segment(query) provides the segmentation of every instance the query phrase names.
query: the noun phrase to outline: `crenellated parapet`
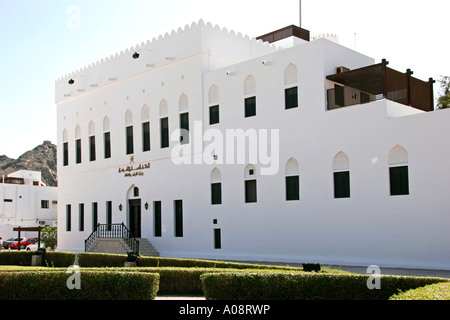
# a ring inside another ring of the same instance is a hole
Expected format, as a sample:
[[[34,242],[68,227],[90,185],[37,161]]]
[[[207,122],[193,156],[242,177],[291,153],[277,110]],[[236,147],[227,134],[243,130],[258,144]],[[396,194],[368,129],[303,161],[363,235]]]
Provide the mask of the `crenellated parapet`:
[[[213,26],[210,22],[205,23],[201,20],[191,24],[147,41],[100,60],[59,78],[55,81],[56,103],[81,95],[93,90],[113,84],[117,81],[165,67],[171,64],[199,55],[203,55],[220,60],[221,64],[209,64],[203,68],[202,72],[212,71],[219,66],[234,64],[280,50],[276,45],[258,40],[226,28],[221,28],[217,25]]]

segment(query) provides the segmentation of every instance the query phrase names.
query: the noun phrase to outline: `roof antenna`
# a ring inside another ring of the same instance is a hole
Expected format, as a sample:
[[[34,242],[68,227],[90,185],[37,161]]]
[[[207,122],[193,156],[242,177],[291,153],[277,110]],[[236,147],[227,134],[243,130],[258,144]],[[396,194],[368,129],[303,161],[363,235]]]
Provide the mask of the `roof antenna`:
[[[299,0],[299,26],[301,29],[302,25],[302,2],[303,1]]]

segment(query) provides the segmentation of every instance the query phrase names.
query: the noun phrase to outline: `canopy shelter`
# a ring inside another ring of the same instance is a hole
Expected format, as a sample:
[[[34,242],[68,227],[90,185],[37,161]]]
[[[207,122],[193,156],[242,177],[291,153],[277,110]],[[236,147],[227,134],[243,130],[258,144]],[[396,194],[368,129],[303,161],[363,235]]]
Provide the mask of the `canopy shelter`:
[[[29,231],[38,232],[38,249],[40,246],[40,240],[41,230],[45,227],[16,227],[12,229],[14,230],[12,231],[18,231],[18,236],[19,242],[18,249],[20,252],[20,235],[21,231]]]
[[[433,83],[435,82],[431,77],[427,83],[416,78],[412,77],[413,72],[409,69],[404,73],[399,72],[388,67],[389,62],[383,59],[382,63],[352,70],[343,67],[337,68],[337,73],[326,77],[326,79],[347,87],[353,88],[372,95],[381,96],[384,98],[428,112],[434,110]]]

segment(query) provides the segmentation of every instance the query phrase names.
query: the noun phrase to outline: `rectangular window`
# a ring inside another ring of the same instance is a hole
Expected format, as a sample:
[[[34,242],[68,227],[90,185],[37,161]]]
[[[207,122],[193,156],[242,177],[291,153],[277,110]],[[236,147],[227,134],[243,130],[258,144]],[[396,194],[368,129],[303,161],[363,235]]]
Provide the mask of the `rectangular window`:
[[[77,139],[76,142],[76,163],[78,164],[82,162],[81,151],[81,139]]]
[[[126,153],[127,155],[132,154],[134,153],[133,136],[133,126],[128,126],[126,129]]]
[[[216,124],[220,122],[219,113],[219,106],[217,105],[215,106],[211,106],[209,109],[209,115],[210,125]]]
[[[41,208],[44,209],[49,209],[49,200],[41,200]]]
[[[79,231],[84,231],[84,204],[80,203],[82,204],[79,204]]]
[[[289,88],[285,90],[285,109],[297,108],[298,106],[298,88],[296,87],[292,87],[294,88]]]
[[[143,152],[150,151],[150,123],[148,122],[146,122],[142,124],[143,144]]]
[[[176,200],[174,201],[175,209],[175,237],[183,237],[183,211],[182,200]]]
[[[157,237],[161,237],[162,235],[162,224],[161,205],[161,201],[155,201],[154,204],[154,236]]]
[[[106,204],[106,224],[108,225],[107,227],[107,231],[111,231],[112,217],[112,201],[107,201]]]
[[[217,249],[221,249],[221,229],[214,229],[214,248]]]
[[[92,231],[96,231],[97,230],[98,220],[98,206],[97,202],[93,202],[95,203],[92,203]]]
[[[105,132],[104,135],[104,158],[107,159],[111,158],[111,145],[110,132]]]
[[[350,196],[350,174],[347,170],[346,172],[334,172],[334,198],[349,198]]]
[[[8,203],[12,203],[14,201],[11,199],[4,199],[4,202]]]
[[[68,166],[68,142],[64,142],[66,143],[63,143],[63,166]]]
[[[245,117],[249,117],[257,115],[256,114],[256,97],[245,98]]]
[[[256,180],[246,180],[245,183],[245,202],[248,203],[252,203],[257,202],[257,185]]]
[[[212,183],[211,186],[211,204],[214,205],[220,204],[222,203],[221,190],[221,183]]]
[[[90,136],[89,139],[90,149],[89,147],[90,153],[90,161],[95,161],[96,159],[96,155],[95,140],[95,136]]]
[[[189,143],[189,113],[182,113],[184,114],[180,114],[180,127],[182,136],[180,138],[180,142],[181,144],[185,144]]]
[[[335,84],[334,88],[335,90],[335,104],[338,106],[344,106],[345,104],[345,88],[344,86],[340,86]]]
[[[409,179],[408,166],[402,166],[398,167],[391,167],[389,168],[390,174],[390,193],[392,196],[399,195],[409,195]]]
[[[66,231],[70,232],[71,230],[71,205],[69,204],[67,205],[66,206]]]
[[[168,118],[161,118],[160,121],[161,129],[160,127],[161,133],[161,148],[165,148],[169,147],[169,133]]]
[[[288,201],[299,200],[299,176],[289,176],[291,177],[286,177],[286,200]]]

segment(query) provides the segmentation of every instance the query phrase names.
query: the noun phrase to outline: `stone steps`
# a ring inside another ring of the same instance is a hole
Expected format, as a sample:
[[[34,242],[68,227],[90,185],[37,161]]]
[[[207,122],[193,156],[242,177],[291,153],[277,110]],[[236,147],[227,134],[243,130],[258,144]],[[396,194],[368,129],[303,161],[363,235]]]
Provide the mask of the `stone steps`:
[[[140,256],[155,256],[159,257],[159,253],[156,249],[148,240],[149,239],[141,238],[136,239],[139,241],[139,252]]]
[[[94,244],[91,248],[90,252],[104,253],[119,254],[123,254],[127,255],[131,250],[125,240],[121,238],[97,238]],[[147,239],[143,238],[139,238],[139,254],[142,256],[159,256],[159,253]]]

